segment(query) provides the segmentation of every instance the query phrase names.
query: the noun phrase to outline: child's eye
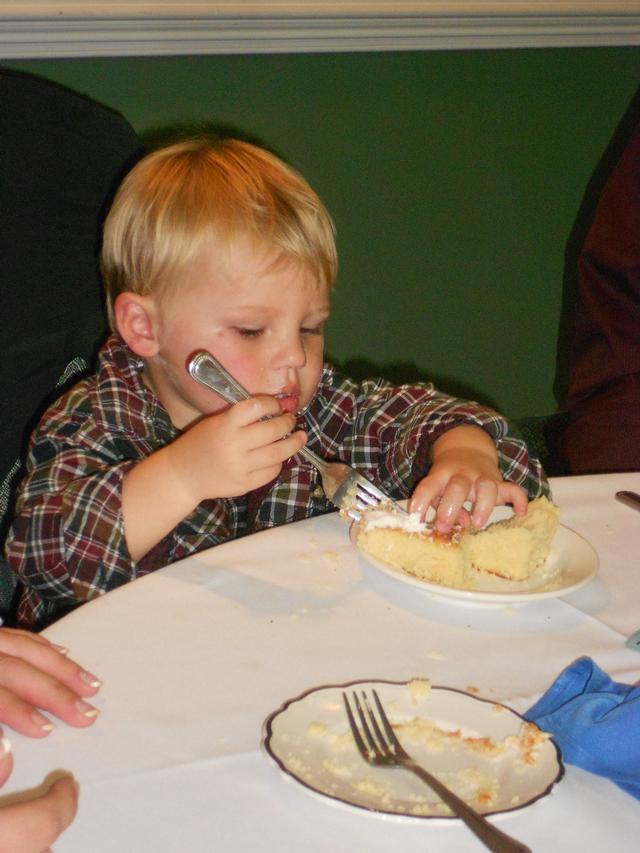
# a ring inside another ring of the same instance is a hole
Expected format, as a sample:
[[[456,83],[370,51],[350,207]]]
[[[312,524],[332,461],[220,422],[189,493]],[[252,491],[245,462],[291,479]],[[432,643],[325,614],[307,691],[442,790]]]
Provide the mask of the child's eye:
[[[251,338],[255,338],[260,336],[263,332],[263,328],[254,329],[239,327],[238,326],[236,330],[241,337]]]
[[[301,327],[301,333],[305,335],[318,335],[322,334],[323,330],[323,324],[319,324],[319,325],[312,328],[306,327]]]

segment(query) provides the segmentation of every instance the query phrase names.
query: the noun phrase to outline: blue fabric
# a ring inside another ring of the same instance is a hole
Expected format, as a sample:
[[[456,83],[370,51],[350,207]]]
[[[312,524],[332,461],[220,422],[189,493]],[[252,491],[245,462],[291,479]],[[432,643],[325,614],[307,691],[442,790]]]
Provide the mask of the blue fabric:
[[[526,719],[537,724],[541,729],[550,733],[561,750],[564,761],[608,778],[636,798],[640,800],[640,687],[615,682],[589,658],[584,657],[577,660],[563,671],[543,696],[524,715]]]

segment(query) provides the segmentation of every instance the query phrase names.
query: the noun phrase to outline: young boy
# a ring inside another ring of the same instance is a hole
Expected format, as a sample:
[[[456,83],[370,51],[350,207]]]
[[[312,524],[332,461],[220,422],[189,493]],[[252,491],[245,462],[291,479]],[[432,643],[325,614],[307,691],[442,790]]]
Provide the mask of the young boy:
[[[17,618],[22,626],[41,627],[68,609],[139,576],[233,537],[331,510],[321,491],[317,471],[296,453],[306,442],[318,455],[351,463],[394,498],[411,497],[410,509],[423,513],[436,506],[438,528],[446,531],[457,521],[482,526],[496,504],[511,503],[518,514],[525,514],[528,499],[548,490],[541,467],[496,412],[440,394],[430,385],[392,387],[381,379],[354,384],[323,363],[323,326],[330,313],[330,291],[338,268],[332,223],[320,200],[300,175],[266,151],[236,140],[194,139],[151,153],[136,165],[121,185],[105,223],[102,262],[112,334],[101,351],[96,377],[81,382],[48,410],[32,438],[27,468],[7,546],[7,561],[26,585]],[[232,407],[191,379],[185,367],[191,353],[207,349],[255,396]]]

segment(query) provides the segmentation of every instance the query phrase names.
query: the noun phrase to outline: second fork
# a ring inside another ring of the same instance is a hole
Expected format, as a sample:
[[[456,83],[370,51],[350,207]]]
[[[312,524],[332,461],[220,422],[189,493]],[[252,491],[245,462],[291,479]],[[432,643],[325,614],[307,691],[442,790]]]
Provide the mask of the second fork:
[[[411,771],[430,787],[451,810],[488,848],[496,853],[532,853],[528,847],[497,828],[413,759],[401,745],[391,725],[375,688],[372,692],[376,711],[363,691],[360,698],[354,690],[351,702],[346,693],[342,694],[349,723],[357,747],[363,759],[373,766],[405,769]]]

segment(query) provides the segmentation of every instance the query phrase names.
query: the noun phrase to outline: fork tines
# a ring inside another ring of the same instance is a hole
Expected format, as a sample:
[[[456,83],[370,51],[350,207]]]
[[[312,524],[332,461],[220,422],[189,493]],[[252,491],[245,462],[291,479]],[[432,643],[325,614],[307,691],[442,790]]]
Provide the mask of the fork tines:
[[[369,507],[373,507],[386,504],[393,507],[397,511],[406,515],[406,510],[394,501],[364,476],[359,475],[356,480],[355,509],[360,513]]]
[[[346,693],[342,694],[348,718],[354,739],[361,754],[368,762],[372,763],[385,759],[392,759],[401,749],[399,742],[393,730],[376,691],[372,689],[373,698],[377,711],[377,716],[366,693],[362,690],[360,699],[356,691],[352,692],[352,702],[355,709],[355,715]],[[356,721],[356,714],[359,721],[360,727]]]

